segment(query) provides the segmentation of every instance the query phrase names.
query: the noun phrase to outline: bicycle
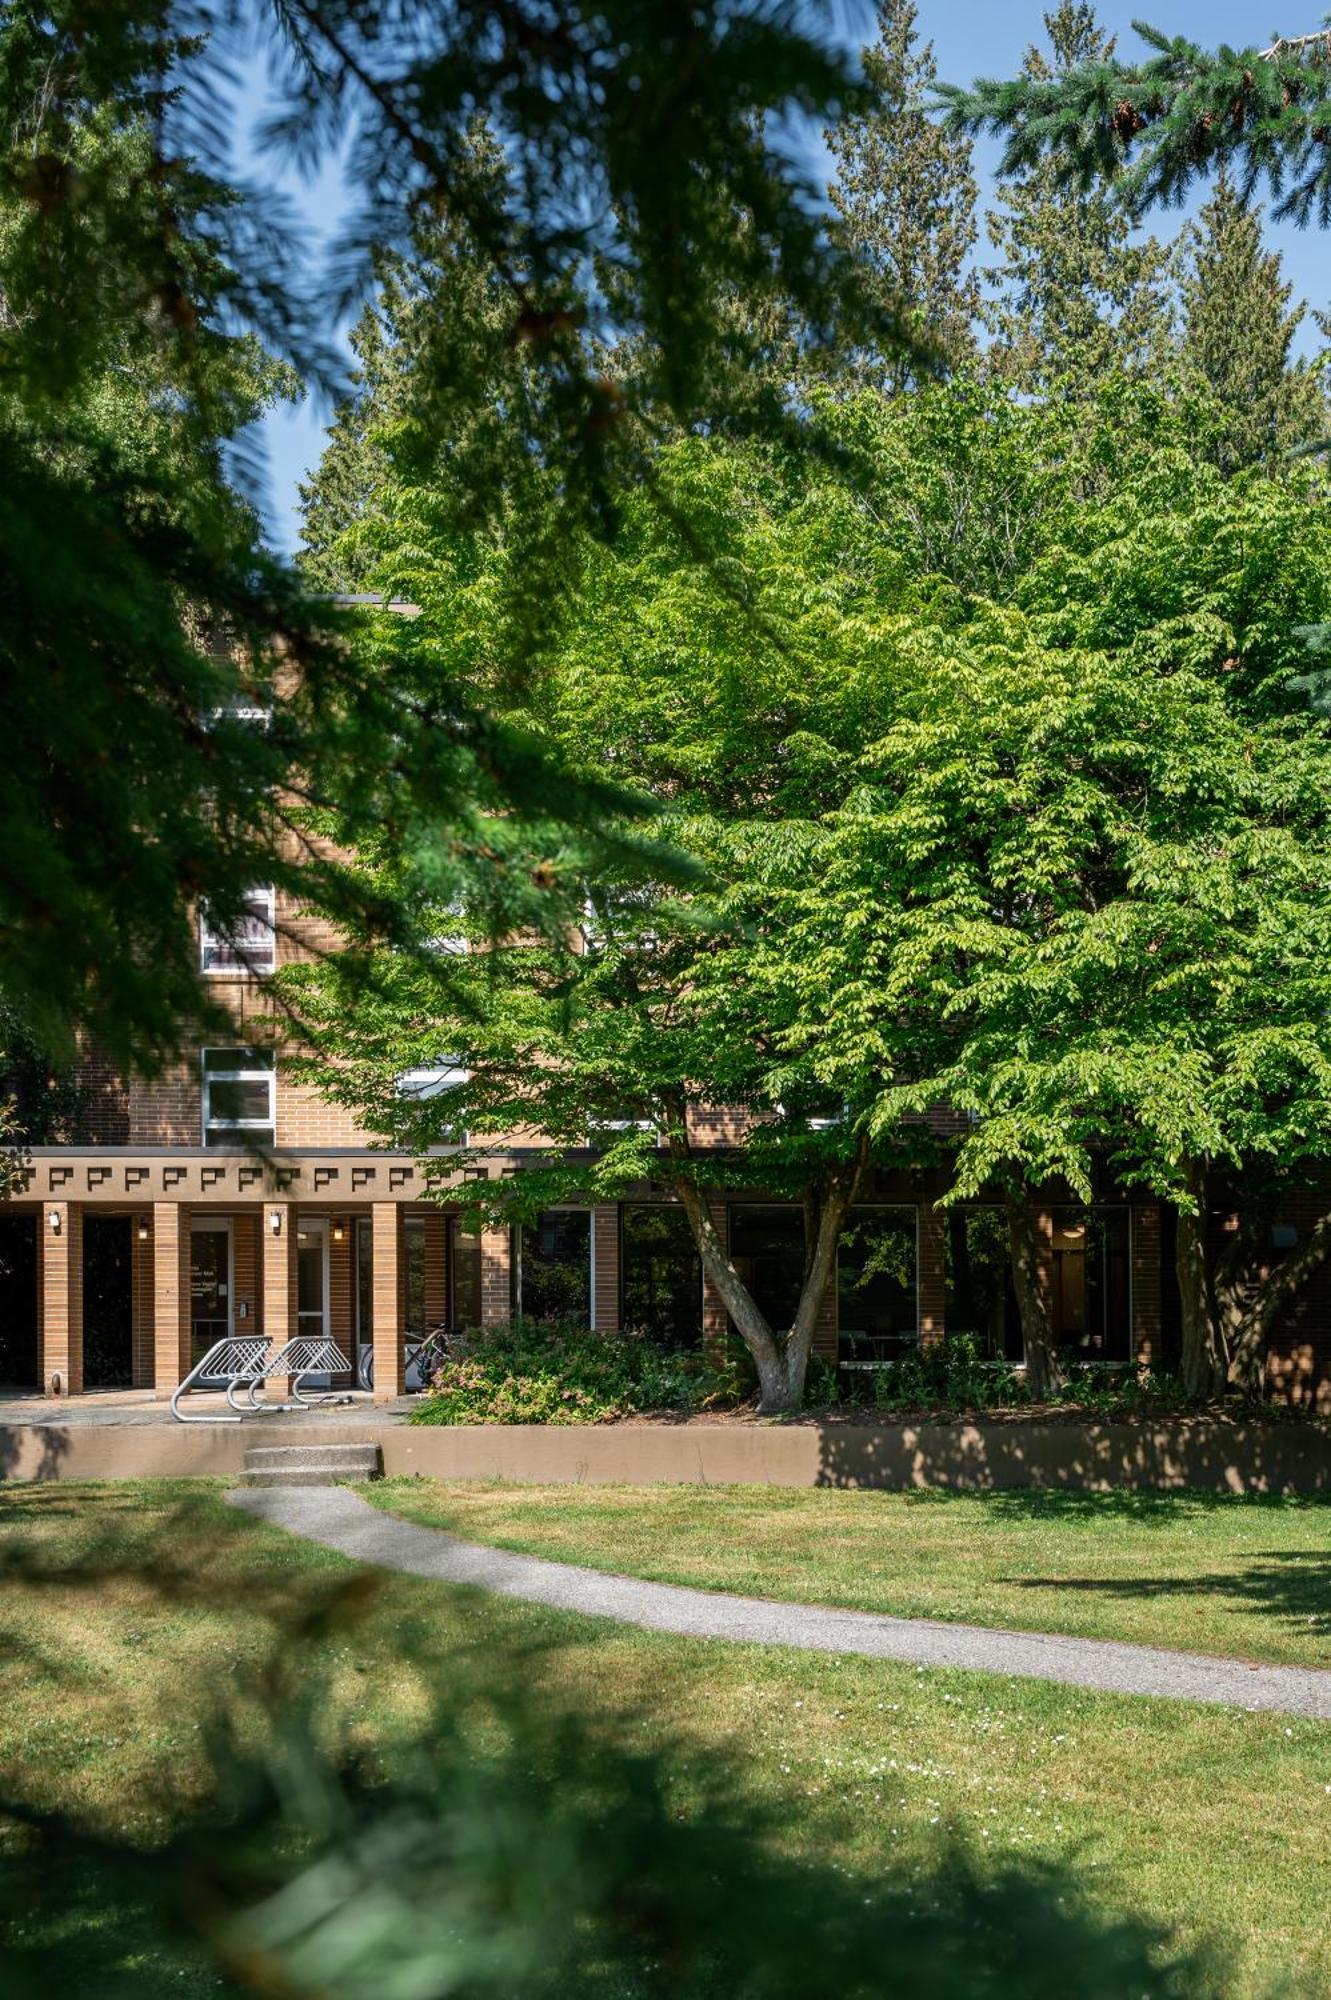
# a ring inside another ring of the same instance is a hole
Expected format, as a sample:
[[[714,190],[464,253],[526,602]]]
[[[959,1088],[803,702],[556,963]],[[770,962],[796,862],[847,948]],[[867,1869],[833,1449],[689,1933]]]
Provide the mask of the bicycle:
[[[458,1337],[441,1321],[418,1340],[405,1337],[405,1374],[416,1371],[418,1389],[427,1388],[436,1371],[455,1351],[454,1343]],[[372,1343],[363,1347],[359,1372],[361,1387],[372,1391],[374,1384],[374,1352]]]

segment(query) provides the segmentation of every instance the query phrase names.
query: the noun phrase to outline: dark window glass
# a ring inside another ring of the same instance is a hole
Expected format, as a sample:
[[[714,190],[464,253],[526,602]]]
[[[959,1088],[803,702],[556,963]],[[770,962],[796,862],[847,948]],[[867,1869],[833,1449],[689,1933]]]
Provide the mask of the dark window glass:
[[[734,1206],[729,1214],[731,1258],[752,1297],[773,1331],[789,1331],[797,1312],[804,1276],[804,1230],[802,1210],[789,1206]]]
[[[451,1282],[450,1325],[456,1328],[479,1327],[481,1320],[481,1261],[479,1232],[465,1228],[460,1218],[452,1218],[451,1223],[450,1264]]]
[[[523,1225],[520,1231],[519,1306],[525,1318],[543,1321],[574,1319],[587,1323],[590,1318],[590,1214],[589,1210],[545,1210],[534,1224]]]
[[[1019,1313],[1012,1281],[1006,1213],[1000,1206],[982,1206],[950,1208],[945,1216],[945,1327],[947,1335],[970,1334],[987,1358],[1020,1363],[1024,1352]]]
[[[214,1343],[230,1334],[230,1239],[227,1230],[196,1228],[191,1231],[191,1305],[192,1365],[196,1364]]]
[[[839,1353],[841,1360],[890,1360],[916,1341],[918,1334],[916,1283],[917,1223],[914,1207],[865,1207],[852,1209],[838,1252],[837,1276]]]
[[[1128,1361],[1131,1357],[1129,1258],[1129,1217],[1126,1207],[1066,1207],[1055,1209],[1052,1254],[1054,1332],[1060,1347],[1071,1355],[1087,1361]]]
[[[423,1217],[407,1217],[404,1222],[406,1332],[414,1338],[421,1338],[428,1331],[426,1309],[425,1258],[426,1243],[425,1222]]]
[[[688,1348],[700,1345],[702,1333],[702,1265],[683,1209],[664,1204],[623,1206],[621,1216],[622,1323],[627,1330],[643,1333],[665,1348]]]
[[[372,1286],[373,1264],[373,1237],[372,1218],[363,1215],[355,1221],[356,1295],[357,1337],[360,1344],[368,1344],[372,1341],[373,1323],[373,1297]]]

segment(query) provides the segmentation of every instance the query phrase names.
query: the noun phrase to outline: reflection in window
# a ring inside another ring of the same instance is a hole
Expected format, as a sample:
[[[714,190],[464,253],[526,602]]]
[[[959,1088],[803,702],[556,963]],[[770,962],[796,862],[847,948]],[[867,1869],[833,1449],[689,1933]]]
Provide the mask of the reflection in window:
[[[1055,1208],[1053,1219],[1053,1310],[1055,1338],[1066,1353],[1087,1361],[1128,1361],[1131,1357],[1129,1259],[1130,1251],[1129,1219],[1127,1207],[1093,1207],[1067,1206]]]
[[[405,1330],[413,1338],[422,1338],[429,1329],[426,1307],[426,1232],[425,1217],[409,1216],[403,1220],[403,1242],[405,1302]]]
[[[481,1247],[479,1229],[467,1229],[462,1218],[456,1217],[450,1219],[450,1298],[449,1325],[454,1328],[478,1327],[481,1323]]]
[[[516,1310],[525,1318],[541,1321],[571,1319],[590,1324],[590,1236],[591,1218],[589,1210],[555,1209],[544,1211],[533,1224],[524,1224],[517,1232],[519,1257],[515,1260]]]
[[[685,1213],[681,1207],[659,1203],[650,1205],[625,1205],[621,1211],[622,1325],[628,1330],[645,1334],[662,1347],[676,1349],[699,1346],[702,1333],[702,1266]]]
[[[204,1146],[209,1147],[246,1145],[271,1147],[275,1142],[275,1055],[272,1049],[240,1048],[209,1048],[202,1051],[202,1110]]]
[[[916,1210],[908,1207],[866,1206],[852,1209],[838,1250],[837,1277],[839,1356],[844,1361],[892,1360],[918,1339],[916,1272],[917,1242]]]
[[[986,1358],[1020,1364],[1024,1353],[1018,1306],[1013,1289],[1006,1213],[999,1205],[983,1205],[948,1209],[945,1220],[945,1292],[944,1323],[947,1336],[969,1334]]]
[[[789,1331],[796,1315],[803,1283],[805,1254],[803,1211],[790,1205],[734,1206],[730,1211],[730,1253],[739,1275],[771,1329],[780,1332]]]

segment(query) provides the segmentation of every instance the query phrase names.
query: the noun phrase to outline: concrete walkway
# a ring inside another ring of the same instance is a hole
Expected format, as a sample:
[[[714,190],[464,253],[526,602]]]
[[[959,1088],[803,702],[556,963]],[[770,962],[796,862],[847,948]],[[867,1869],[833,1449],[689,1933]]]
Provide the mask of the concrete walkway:
[[[497,1595],[673,1634],[798,1648],[1029,1678],[1108,1692],[1184,1699],[1331,1720],[1331,1671],[1258,1665],[1120,1643],[965,1626],[820,1607],[809,1607],[647,1582],[470,1544],[384,1513],[345,1488],[251,1489],[228,1495],[233,1506],[364,1563],[453,1584],[472,1585]]]

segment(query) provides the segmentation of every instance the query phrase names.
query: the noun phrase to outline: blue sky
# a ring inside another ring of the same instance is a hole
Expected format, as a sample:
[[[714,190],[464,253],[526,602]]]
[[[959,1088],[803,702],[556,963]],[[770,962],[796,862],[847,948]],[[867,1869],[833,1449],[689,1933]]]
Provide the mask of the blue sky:
[[[1029,42],[1042,39],[1042,0],[919,0],[920,30],[934,43],[940,79],[965,83],[980,75],[1011,75],[1019,65]],[[1105,27],[1118,35],[1124,54],[1140,47],[1130,27],[1133,16],[1141,16],[1168,32],[1185,34],[1210,46],[1224,41],[1239,46],[1267,35],[1261,0],[1140,0],[1132,4],[1103,4],[1098,11]],[[318,460],[329,415],[328,407],[311,398],[298,408],[276,410],[267,421],[270,536],[277,547],[291,550],[298,540],[298,484]],[[1286,276],[1313,306],[1331,305],[1326,238],[1311,228],[1305,231],[1268,224],[1268,239],[1284,253]],[[314,254],[336,229],[344,189],[334,162],[309,186],[284,175],[282,183],[299,210]],[[996,149],[985,145],[976,150],[983,208],[990,188]],[[1152,223],[1158,235],[1173,235],[1184,219],[1181,215],[1161,214]],[[1320,16],[1320,6],[1306,7],[1286,31],[1302,32]],[[260,109],[263,84],[256,74],[253,86],[253,109]]]

